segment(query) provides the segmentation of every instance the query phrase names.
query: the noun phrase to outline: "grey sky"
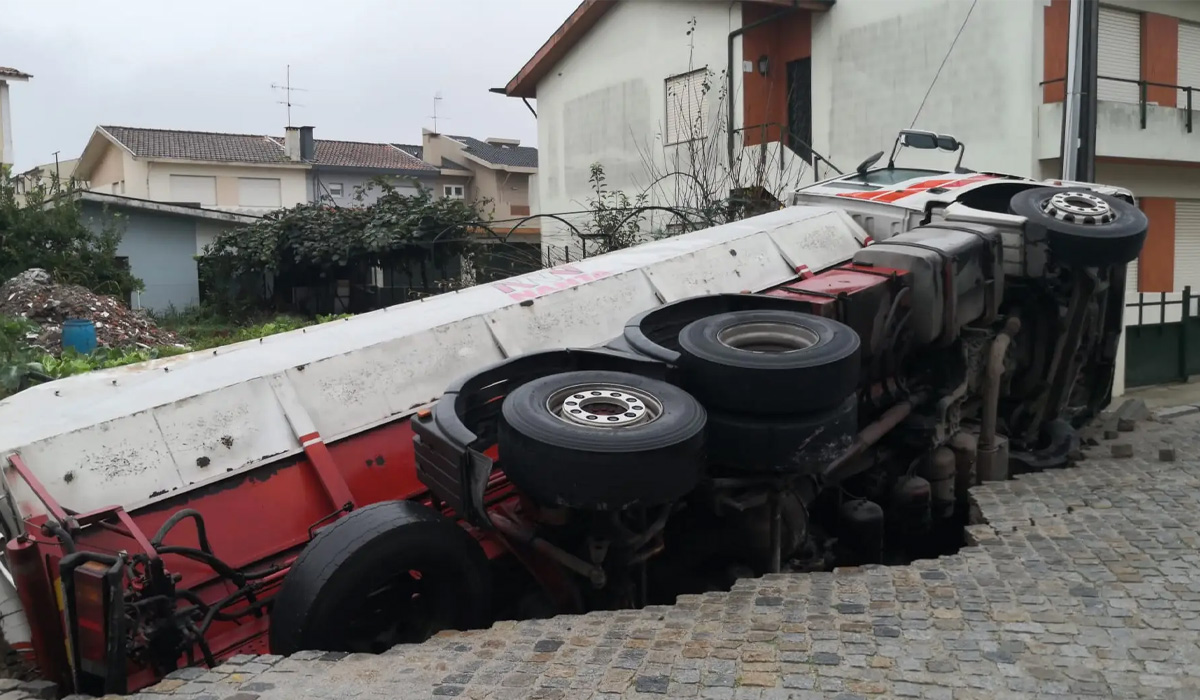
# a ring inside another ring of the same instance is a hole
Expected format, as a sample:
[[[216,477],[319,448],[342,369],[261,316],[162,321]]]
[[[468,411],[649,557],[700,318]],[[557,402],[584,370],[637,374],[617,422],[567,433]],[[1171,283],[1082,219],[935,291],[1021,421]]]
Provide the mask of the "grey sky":
[[[536,146],[536,122],[520,100],[488,93],[489,88],[503,86],[573,10],[578,0],[120,0],[111,3],[92,0],[0,0],[0,63],[35,75],[31,81],[10,87],[16,171],[52,161],[54,150],[64,159],[77,156],[97,124],[281,135],[286,122],[282,91],[270,90],[271,83],[284,83],[285,66],[291,63],[292,85],[308,89],[294,94],[293,123],[313,125],[318,138],[419,143],[421,127],[432,127],[433,94],[442,92],[438,124],[443,132],[516,138]]]

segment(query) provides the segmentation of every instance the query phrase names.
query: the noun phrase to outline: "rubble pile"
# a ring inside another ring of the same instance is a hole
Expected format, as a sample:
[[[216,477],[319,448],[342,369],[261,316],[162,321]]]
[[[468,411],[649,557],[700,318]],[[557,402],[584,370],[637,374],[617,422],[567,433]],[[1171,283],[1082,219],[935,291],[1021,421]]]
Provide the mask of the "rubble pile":
[[[0,286],[0,315],[24,317],[38,324],[40,328],[36,338],[30,338],[30,343],[56,356],[61,351],[61,334],[63,322],[68,319],[90,319],[95,325],[98,345],[106,347],[158,346],[180,344],[180,339],[169,331],[158,328],[152,319],[144,313],[132,310],[116,297],[97,294],[79,285],[56,284],[45,270],[35,268],[26,271],[10,279]]]

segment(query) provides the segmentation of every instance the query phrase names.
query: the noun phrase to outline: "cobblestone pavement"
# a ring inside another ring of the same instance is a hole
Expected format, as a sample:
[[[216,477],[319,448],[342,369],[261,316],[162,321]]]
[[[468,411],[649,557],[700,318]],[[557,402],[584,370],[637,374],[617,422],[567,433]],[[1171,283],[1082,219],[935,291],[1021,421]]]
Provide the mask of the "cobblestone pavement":
[[[299,698],[422,698],[426,697],[580,699],[695,697],[728,700],[923,698],[954,700],[1075,697],[1200,698],[1200,413],[1163,423],[1149,422],[1089,449],[1081,468],[1030,475],[972,490],[985,524],[969,528],[974,544],[955,555],[894,568],[877,567],[741,581],[731,592],[682,597],[675,606],[496,625],[487,631],[443,634],[424,644],[399,647],[381,656],[303,653],[289,657],[240,657],[214,670],[192,669],[177,672],[144,695],[143,700],[182,696],[198,700],[295,700]],[[1133,458],[1110,459],[1114,442],[1132,444]],[[1177,461],[1159,461],[1164,441],[1177,449]]]

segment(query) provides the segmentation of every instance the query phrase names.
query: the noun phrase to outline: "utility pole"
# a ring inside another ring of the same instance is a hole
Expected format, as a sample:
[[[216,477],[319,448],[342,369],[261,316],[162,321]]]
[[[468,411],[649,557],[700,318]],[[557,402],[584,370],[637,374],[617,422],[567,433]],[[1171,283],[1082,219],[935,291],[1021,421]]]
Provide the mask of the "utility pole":
[[[303,92],[308,91],[302,88],[292,87],[290,81],[290,63],[287,67],[285,84],[281,85],[274,83],[271,84],[271,88],[275,90],[283,90],[286,98],[276,103],[286,105],[287,113],[287,126],[292,126],[291,110],[293,106],[298,107],[303,107],[304,105],[292,102],[292,92],[298,91]]]
[[[1097,80],[1099,3],[1095,0],[1071,0],[1068,46],[1068,57],[1063,120],[1062,156],[1062,179],[1089,182],[1095,180],[1096,106]]]
[[[1082,82],[1081,86],[1079,120],[1079,149],[1077,156],[1076,172],[1078,179],[1087,182],[1095,182],[1095,159],[1097,119],[1098,49],[1099,12],[1100,6],[1098,0],[1082,0],[1080,49],[1081,73]]]

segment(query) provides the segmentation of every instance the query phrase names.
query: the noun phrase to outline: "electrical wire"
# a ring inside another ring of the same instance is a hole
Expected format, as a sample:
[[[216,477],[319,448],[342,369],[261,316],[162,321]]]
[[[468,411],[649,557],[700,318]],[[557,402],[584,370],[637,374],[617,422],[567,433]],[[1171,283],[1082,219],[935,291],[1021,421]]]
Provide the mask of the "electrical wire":
[[[969,19],[979,0],[974,0],[938,69],[914,117],[909,127],[910,129],[914,127],[920,114],[924,107],[928,98],[937,82],[943,69],[952,53],[954,48],[962,34]]]

